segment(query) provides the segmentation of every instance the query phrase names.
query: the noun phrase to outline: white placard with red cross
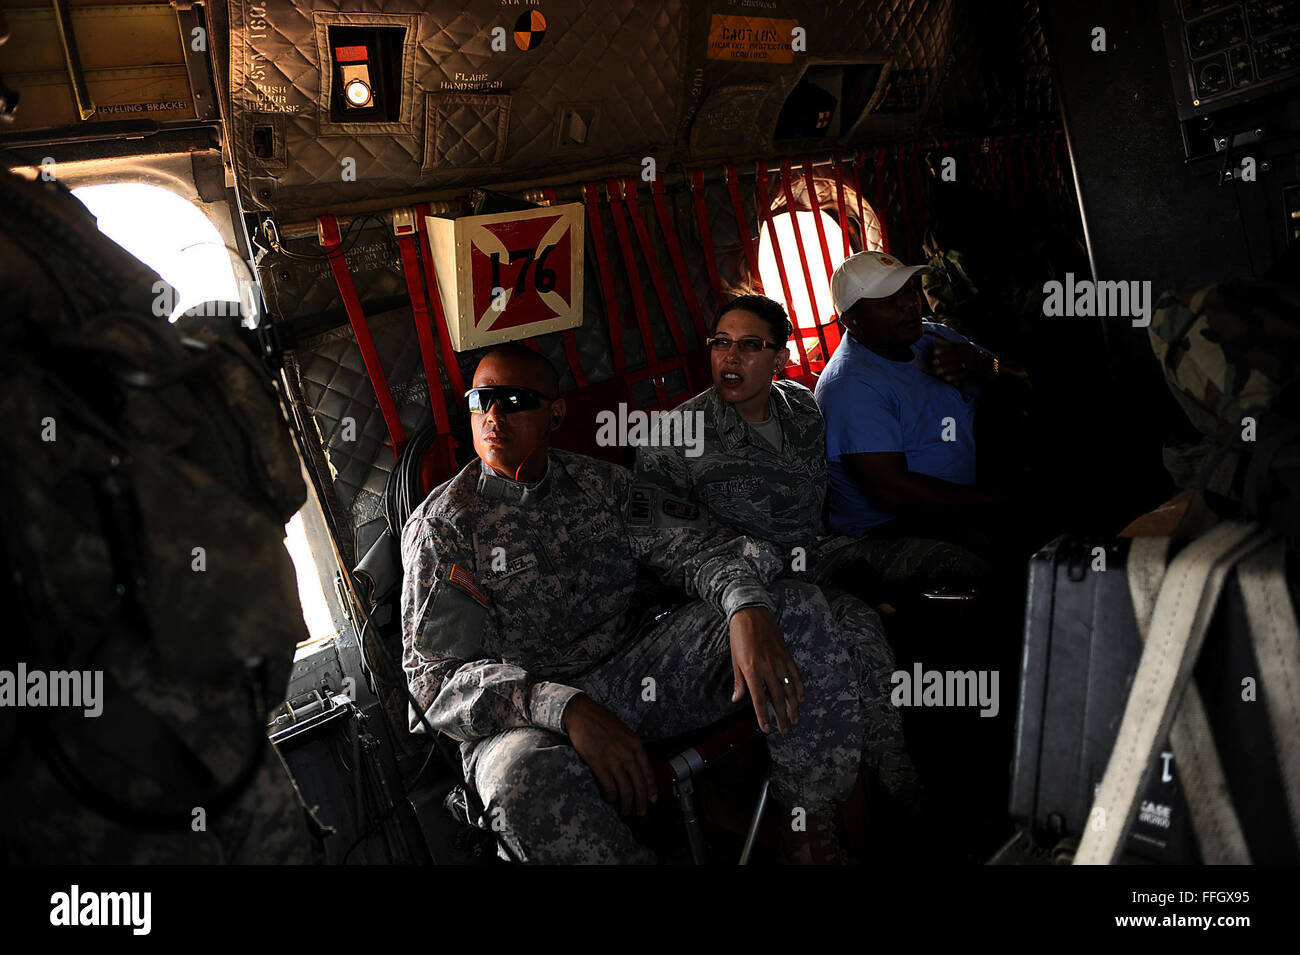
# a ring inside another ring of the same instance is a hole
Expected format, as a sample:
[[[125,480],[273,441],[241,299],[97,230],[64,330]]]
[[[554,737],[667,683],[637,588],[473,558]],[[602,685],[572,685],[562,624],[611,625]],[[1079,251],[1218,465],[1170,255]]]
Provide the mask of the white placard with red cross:
[[[584,206],[574,203],[533,209],[452,219],[430,216],[426,220],[433,256],[434,266],[454,350],[463,351],[506,341],[517,340],[581,325],[583,316]]]

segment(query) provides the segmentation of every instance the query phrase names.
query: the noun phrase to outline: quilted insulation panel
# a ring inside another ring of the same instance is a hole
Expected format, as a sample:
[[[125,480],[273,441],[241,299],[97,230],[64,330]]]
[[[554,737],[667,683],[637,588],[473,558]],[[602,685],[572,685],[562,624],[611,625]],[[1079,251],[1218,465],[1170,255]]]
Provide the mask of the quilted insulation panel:
[[[482,185],[573,172],[654,155],[661,161],[762,155],[770,151],[778,111],[808,66],[848,62],[883,64],[890,87],[879,115],[872,113],[836,141],[817,140],[822,149],[873,138],[896,138],[915,128],[935,96],[950,49],[954,0],[843,0],[825,3],[772,0],[662,0],[550,0],[524,5],[491,0],[424,4],[414,0],[231,0],[228,10],[232,144],[237,179],[245,209],[271,210],[283,223],[335,205],[463,185]],[[330,28],[387,27],[400,37],[400,102],[383,123],[339,122],[331,109]],[[798,22],[807,49],[762,61],[726,59],[716,37],[748,16],[760,25]],[[581,107],[590,121],[585,143],[567,143],[559,122],[571,107]],[[540,12],[546,29],[529,33],[523,50],[514,30],[522,12]]]

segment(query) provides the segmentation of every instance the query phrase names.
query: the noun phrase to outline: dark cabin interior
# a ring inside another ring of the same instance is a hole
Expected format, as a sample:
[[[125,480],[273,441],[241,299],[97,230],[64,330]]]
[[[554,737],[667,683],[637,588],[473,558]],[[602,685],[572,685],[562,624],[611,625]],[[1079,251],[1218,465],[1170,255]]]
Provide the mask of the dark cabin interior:
[[[562,0],[441,3],[211,0],[194,4],[5,1],[9,38],[0,49],[0,156],[33,179],[55,161],[67,188],[130,180],[173,188],[209,216],[245,272],[261,318],[241,333],[275,387],[306,479],[302,523],[333,631],[325,640],[292,621],[299,649],[281,646],[288,691],[272,693],[271,737],[303,795],[321,809],[321,862],[496,862],[492,833],[455,819],[459,764],[453,745],[409,733],[397,594],[382,552],[420,500],[476,458],[464,395],[486,345],[454,349],[456,311],[481,306],[468,263],[439,253],[434,226],[494,214],[559,208],[574,243],[556,281],[571,321],[522,339],[555,365],[571,412],[554,446],[631,465],[632,448],[598,446],[590,421],[606,409],[669,410],[709,386],[708,322],[731,296],[757,290],[786,303],[797,331],[784,376],[812,387],[845,333],[832,310],[809,314],[803,293],[852,253],[881,250],[906,263],[945,262],[954,295],[943,320],[1026,371],[1032,388],[982,436],[982,467],[1022,480],[1040,545],[1058,537],[1105,542],[1179,492],[1166,457],[1202,437],[1169,391],[1145,325],[1119,317],[1046,315],[1046,282],[1149,282],[1153,301],[1167,291],[1270,276],[1300,235],[1300,4],[1283,0],[1064,3],[1053,0],[711,0]],[[1016,861],[1049,863],[1058,837],[1082,835],[1075,817],[1053,834],[1007,810],[1007,780],[977,725],[965,758],[934,744],[940,801],[970,779],[975,808],[949,831],[931,821],[920,853],[940,866],[985,863],[1026,825],[1039,837]],[[709,853],[729,857],[744,843],[753,802],[753,760],[738,755],[698,785]],[[673,799],[645,827],[671,861],[699,860]],[[497,255],[517,292],[545,273],[532,248],[521,268]],[[943,607],[909,631],[964,630],[961,610]],[[762,256],[783,217],[805,230]],[[10,839],[14,861],[39,861],[40,844]],[[1007,720],[1015,720],[1013,682],[1004,673]],[[919,717],[920,733],[939,739],[948,731]],[[717,736],[699,744],[730,752],[736,740]],[[814,233],[789,213],[819,213]]]

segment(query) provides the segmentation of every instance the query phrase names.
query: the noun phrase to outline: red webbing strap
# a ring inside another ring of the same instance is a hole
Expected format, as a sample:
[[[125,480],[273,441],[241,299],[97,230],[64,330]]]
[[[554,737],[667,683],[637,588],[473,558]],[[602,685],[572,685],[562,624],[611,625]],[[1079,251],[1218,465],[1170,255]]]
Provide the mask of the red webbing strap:
[[[1061,180],[1061,173],[1055,155],[1055,133],[1045,133],[1041,136],[1038,153],[1038,160],[1041,165],[1045,191],[1052,204],[1054,214],[1057,218],[1068,217],[1065,212],[1067,205],[1066,195]]]
[[[340,250],[341,240],[336,218],[326,213],[318,218],[318,236],[329,257],[329,261],[338,289],[391,440],[395,457],[400,455],[406,436],[363,311],[356,293],[344,255]]]
[[[750,274],[750,283],[754,290],[760,294],[764,292],[755,248],[742,201],[739,193],[737,170],[735,164],[725,164],[724,169],[724,176],[737,224],[738,232],[742,241],[745,255]]]
[[[645,354],[646,368],[652,368],[658,364],[658,357],[655,349],[639,272],[635,260],[635,255],[623,210],[615,200],[615,195],[625,202],[621,183],[615,178],[606,179],[606,190],[619,246],[628,278],[634,311]],[[660,403],[666,400],[661,381],[655,378],[654,383],[657,399]]]
[[[1027,135],[1012,136],[1013,147],[1016,153],[1020,179],[1020,193],[1022,200],[1026,203],[1032,202],[1034,189],[1028,165],[1027,156],[1029,147]]]
[[[1001,183],[997,168],[996,157],[990,137],[984,137],[981,142],[981,151],[985,153],[990,184],[990,191],[995,194],[1001,191]]]
[[[836,196],[843,249],[843,254],[846,259],[852,254],[850,239],[849,220],[844,194],[843,171],[842,161],[839,154],[835,153],[833,159],[833,167],[836,190]]]
[[[901,255],[910,259],[913,244],[913,228],[911,206],[911,198],[909,194],[909,186],[905,164],[906,147],[901,144],[897,148],[895,154],[895,167],[898,178],[899,196],[903,220],[903,245]]]
[[[685,301],[701,345],[707,336],[707,328],[696,292],[688,271],[683,251],[668,204],[662,180],[657,177],[652,180],[652,194],[658,220],[678,282],[680,290]]]
[[[890,244],[886,224],[886,201],[884,179],[885,147],[881,146],[877,150],[875,159],[874,172],[876,204],[875,209],[878,227],[880,233],[881,251],[890,253]],[[859,161],[854,170],[856,184],[858,165],[865,165],[865,150],[860,150],[857,154]],[[861,190],[859,186],[858,193],[860,203],[861,199]],[[864,246],[866,241],[864,222]]]
[[[562,336],[565,353],[577,388],[586,387],[589,383],[582,366],[574,329],[563,329]],[[557,195],[553,187],[545,187],[542,191],[544,197],[548,203],[553,204],[557,203]]]
[[[929,220],[929,207],[925,200],[925,195],[921,182],[921,167],[923,160],[923,151],[919,142],[913,145],[909,167],[910,178],[918,216],[918,221],[916,254],[922,259],[924,258],[924,239]]]
[[[607,321],[616,375],[622,377],[626,369],[622,325],[622,316],[617,296],[600,214],[599,195],[596,184],[585,184],[583,188],[584,201],[586,206],[588,228],[591,233],[595,250],[602,293],[605,300]]]
[[[636,188],[636,179],[630,176],[624,178],[623,183],[625,204],[649,271],[653,288],[660,303],[677,355],[684,355],[688,350],[677,313],[669,292],[640,209]]]
[[[656,365],[628,372],[624,376],[623,381],[626,387],[626,395],[630,406],[643,410],[667,410],[689,397],[698,389],[692,382],[692,375],[685,356],[674,356]],[[635,392],[631,385],[648,379],[652,381],[656,397],[655,404],[643,407],[637,403]],[[669,394],[666,390],[668,374],[681,369],[685,383],[685,390]]]
[[[437,363],[435,343],[424,293],[419,279],[419,262],[415,246],[414,228],[411,232],[396,234],[405,279],[428,389],[431,408],[439,435],[449,433],[449,424],[440,374]]]
[[[452,346],[445,313],[439,287],[433,265],[433,258],[426,220],[430,210],[428,203],[415,204],[416,221],[427,286],[437,326],[438,342],[442,356],[443,366],[452,389],[455,402],[463,407],[466,388],[456,354]]]
[[[1078,202],[1068,144],[1062,131],[1058,129],[1053,133],[1051,143],[1051,156],[1056,177],[1058,192],[1061,198],[1062,211],[1066,222],[1072,222],[1078,218]]]
[[[394,226],[398,247],[402,253],[402,274],[406,277],[407,294],[411,300],[411,316],[415,322],[415,334],[420,343],[420,359],[424,367],[424,380],[429,389],[429,407],[433,409],[433,423],[438,432],[438,443],[430,444],[428,453],[431,478],[456,472],[456,441],[451,436],[451,423],[447,416],[447,396],[442,390],[442,376],[438,372],[438,351],[433,339],[433,326],[429,324],[429,308],[424,297],[424,285],[420,278],[420,260],[416,252],[416,230],[413,222],[410,227]]]
[[[1069,158],[1062,131],[1058,129],[1053,132],[1051,139],[1051,156],[1058,186],[1064,192],[1067,185],[1066,169],[1069,165]],[[1061,160],[1063,155],[1065,161]]]
[[[1008,201],[1008,206],[1013,212],[1019,204],[1015,178],[1015,159],[1014,154],[1015,136],[1001,138],[1002,150],[1000,154],[1000,161],[1007,185]]]
[[[763,161],[757,161],[755,184],[757,190],[760,216],[768,222],[773,250],[784,298],[794,330],[794,338],[800,360],[801,372],[806,375],[811,372],[803,340],[802,330],[793,303],[793,298],[784,263],[784,259],[773,218],[766,183],[768,172],[766,165]],[[784,370],[778,370],[780,374],[784,375]]]
[[[828,280],[833,273],[823,221],[812,169],[811,157],[805,156],[802,165],[805,186],[814,220],[822,260]]]
[[[1044,198],[1050,200],[1052,195],[1052,183],[1049,177],[1043,154],[1044,134],[1040,132],[1034,135],[1032,139],[1033,161],[1036,183]]]
[[[793,174],[790,159],[783,159],[781,163],[779,181],[786,203],[786,209],[792,225],[802,272],[809,300],[813,324],[821,348],[823,361],[827,360],[826,341],[821,326],[821,318],[817,312],[816,296],[811,277],[811,272],[793,199],[791,184]],[[777,245],[777,234],[773,225],[771,236],[773,245]],[[799,341],[802,345],[802,335]]]
[[[690,169],[690,186],[703,250],[705,254],[705,261],[715,311],[722,307],[724,299],[706,202],[702,169]]]

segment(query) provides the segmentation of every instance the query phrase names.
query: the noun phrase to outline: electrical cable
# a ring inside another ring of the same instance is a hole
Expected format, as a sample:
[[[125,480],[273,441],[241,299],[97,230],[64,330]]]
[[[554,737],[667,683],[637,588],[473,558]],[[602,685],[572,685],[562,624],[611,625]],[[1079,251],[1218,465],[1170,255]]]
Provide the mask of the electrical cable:
[[[254,233],[254,240],[259,235],[263,235],[268,244],[263,247],[292,260],[314,262],[326,261],[340,254],[346,255],[357,244],[367,222],[372,221],[384,230],[385,240],[390,252],[397,258],[399,254],[393,242],[391,231],[384,220],[373,214],[365,214],[353,218],[344,231],[338,244],[332,248],[324,248],[319,252],[296,252],[287,248],[280,240],[272,219],[263,219],[261,232]],[[268,231],[267,225],[269,221],[272,225]]]
[[[1237,216],[1242,233],[1244,251],[1245,251],[1248,265],[1252,278],[1258,278],[1253,257],[1248,229],[1241,201],[1239,189],[1240,181],[1234,180],[1232,190],[1237,212]]]
[[[1252,278],[1258,278],[1254,264],[1245,216],[1240,197],[1239,188],[1241,181],[1237,176],[1235,171],[1230,174],[1229,169],[1233,164],[1234,145],[1238,134],[1231,133],[1226,136],[1226,144],[1223,161],[1220,167],[1217,186],[1221,188],[1228,182],[1232,182],[1232,190],[1237,216],[1243,239],[1243,245]]]

